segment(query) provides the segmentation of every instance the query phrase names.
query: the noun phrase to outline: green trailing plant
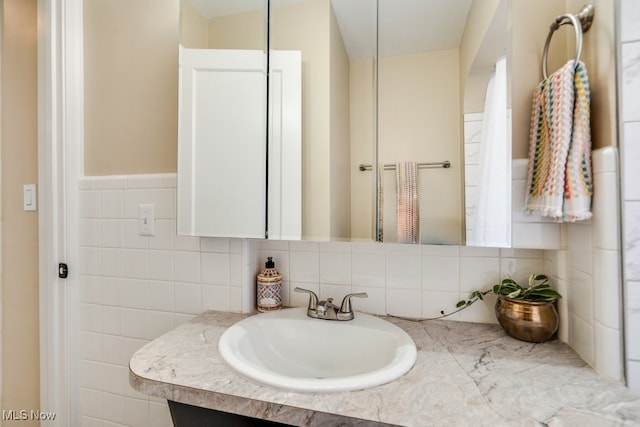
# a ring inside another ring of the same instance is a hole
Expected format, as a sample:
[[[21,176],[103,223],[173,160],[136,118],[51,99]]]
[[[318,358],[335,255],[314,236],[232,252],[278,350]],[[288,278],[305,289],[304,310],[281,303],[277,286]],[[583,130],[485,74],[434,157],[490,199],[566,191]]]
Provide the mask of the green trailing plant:
[[[528,286],[524,287],[508,276],[498,283],[493,285],[491,289],[482,291],[477,290],[470,293],[469,298],[457,302],[455,310],[446,314],[444,310],[440,311],[441,316],[435,318],[437,319],[446,317],[456,313],[468,307],[479,300],[484,300],[484,296],[492,292],[497,295],[519,300],[535,302],[553,302],[562,297],[559,292],[553,289],[549,283],[548,277],[543,274],[533,274],[529,277]]]

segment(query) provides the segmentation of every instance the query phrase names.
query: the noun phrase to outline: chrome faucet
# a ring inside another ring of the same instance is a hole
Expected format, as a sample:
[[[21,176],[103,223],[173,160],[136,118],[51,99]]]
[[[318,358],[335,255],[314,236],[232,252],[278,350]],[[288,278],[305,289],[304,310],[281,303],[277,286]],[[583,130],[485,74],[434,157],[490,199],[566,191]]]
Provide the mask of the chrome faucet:
[[[364,298],[368,297],[367,293],[352,293],[345,296],[342,301],[340,307],[333,304],[333,298],[327,298],[327,300],[319,301],[317,295],[311,290],[295,287],[294,292],[309,293],[309,302],[307,310],[307,315],[310,317],[319,319],[345,321],[352,320],[354,316],[351,305],[351,297],[355,297]]]

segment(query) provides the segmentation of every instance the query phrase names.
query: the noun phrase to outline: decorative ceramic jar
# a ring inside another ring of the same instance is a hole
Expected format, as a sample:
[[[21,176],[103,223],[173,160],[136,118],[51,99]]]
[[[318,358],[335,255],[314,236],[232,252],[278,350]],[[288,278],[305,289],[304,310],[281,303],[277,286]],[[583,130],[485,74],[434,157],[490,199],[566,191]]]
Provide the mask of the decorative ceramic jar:
[[[515,299],[504,296],[499,296],[496,302],[495,309],[495,313],[498,321],[508,335],[523,341],[538,343],[548,341],[554,338],[559,326],[559,317],[554,302],[535,302]]]

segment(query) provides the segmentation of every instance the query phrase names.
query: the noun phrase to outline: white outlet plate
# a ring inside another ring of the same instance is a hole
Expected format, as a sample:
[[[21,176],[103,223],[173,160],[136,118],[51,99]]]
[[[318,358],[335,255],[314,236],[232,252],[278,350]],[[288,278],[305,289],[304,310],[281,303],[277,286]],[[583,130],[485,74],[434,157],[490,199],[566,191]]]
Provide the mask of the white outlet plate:
[[[155,210],[153,204],[139,204],[139,208],[138,225],[139,235],[154,236],[155,234]]]

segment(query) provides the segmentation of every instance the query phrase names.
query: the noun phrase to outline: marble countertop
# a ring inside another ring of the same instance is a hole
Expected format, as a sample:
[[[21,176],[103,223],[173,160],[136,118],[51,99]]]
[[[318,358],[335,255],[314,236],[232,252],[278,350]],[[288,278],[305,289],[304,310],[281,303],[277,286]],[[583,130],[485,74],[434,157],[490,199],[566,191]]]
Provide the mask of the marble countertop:
[[[507,336],[498,325],[480,324],[450,321],[413,321],[389,317],[385,319],[404,329],[414,340],[418,349],[417,363],[407,374],[393,382],[367,390],[322,394],[288,392],[255,383],[232,371],[217,353],[217,342],[224,329],[248,315],[222,312],[206,312],[151,342],[135,353],[130,362],[130,383],[134,389],[146,394],[192,405],[300,426],[376,426],[380,425],[425,426],[636,426],[640,425],[640,399],[621,384],[601,378],[566,345],[557,341],[540,344],[525,343]]]

